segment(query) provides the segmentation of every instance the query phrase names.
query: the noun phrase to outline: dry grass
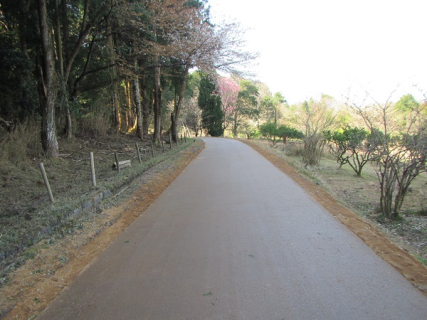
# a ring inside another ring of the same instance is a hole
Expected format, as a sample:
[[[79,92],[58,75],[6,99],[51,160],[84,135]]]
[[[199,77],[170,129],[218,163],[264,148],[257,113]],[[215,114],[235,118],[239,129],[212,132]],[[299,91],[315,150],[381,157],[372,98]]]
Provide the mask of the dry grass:
[[[0,158],[1,164],[8,163],[14,164],[24,162],[31,158],[38,157],[42,154],[42,149],[40,141],[40,134],[39,136],[40,127],[39,123],[32,121],[25,122],[27,123],[19,124],[10,132],[3,132],[0,138]]]
[[[148,150],[151,142],[142,142],[131,135],[100,135],[95,139],[93,135],[76,137],[70,142],[59,139],[60,157],[56,159],[47,159],[41,156],[38,143],[38,125],[28,124],[17,128],[1,140],[0,179],[0,285],[7,281],[7,274],[17,268],[28,258],[32,258],[31,246],[43,239],[54,239],[73,233],[82,227],[82,220],[89,220],[93,217],[86,216],[80,208],[93,204],[99,195],[113,193],[156,164],[172,158],[183,148],[191,144],[193,140],[170,150],[166,145],[164,154],[160,145],[156,147],[154,159],[149,151],[142,153],[142,164],[137,159],[135,143]],[[50,203],[39,167],[39,162],[43,162],[56,203]],[[112,170],[112,165],[115,161],[114,152],[119,154],[119,160],[132,160],[132,167],[124,169],[118,175],[117,170]],[[93,188],[90,166],[90,152],[94,152],[97,186]],[[97,214],[97,210],[91,210],[92,215]]]
[[[66,287],[129,225],[151,204],[197,155],[204,147],[204,143],[200,139],[194,143],[190,142],[156,158],[165,159],[153,166],[121,188],[111,196],[100,203],[86,210],[72,220],[68,219],[55,233],[24,251],[20,256],[28,259],[23,265],[7,275],[7,284],[0,286],[0,319],[23,319],[34,318]],[[128,139],[122,137],[121,142],[126,143]],[[15,259],[15,265],[21,260]]]
[[[427,193],[426,189],[427,179],[427,173],[422,174],[414,180],[411,189],[404,202],[400,219],[393,221],[385,218],[378,212],[380,192],[376,174],[372,166],[366,165],[361,177],[357,177],[352,169],[348,166],[339,167],[335,160],[327,153],[324,154],[318,166],[310,166],[306,168],[303,163],[301,153],[302,146],[297,143],[285,145],[281,144],[273,148],[265,141],[256,141],[256,143],[284,160],[300,173],[327,191],[340,203],[375,224],[396,243],[409,251],[427,266],[427,217],[425,213],[427,205]]]

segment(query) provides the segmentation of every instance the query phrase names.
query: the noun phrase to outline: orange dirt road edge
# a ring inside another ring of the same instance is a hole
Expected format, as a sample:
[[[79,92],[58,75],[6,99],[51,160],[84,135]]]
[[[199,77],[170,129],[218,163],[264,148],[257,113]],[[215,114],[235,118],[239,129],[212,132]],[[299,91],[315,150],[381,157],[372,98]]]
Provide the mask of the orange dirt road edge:
[[[154,173],[149,181],[136,190],[130,197],[117,206],[106,210],[107,220],[103,224],[101,229],[95,229],[92,235],[86,235],[86,239],[80,245],[78,236],[74,236],[70,239],[65,240],[58,244],[61,248],[53,248],[41,249],[37,256],[13,273],[11,282],[0,290],[0,296],[7,297],[14,302],[13,308],[2,319],[27,319],[35,317],[42,312],[57,295],[66,287],[99,256],[115,238],[149,207],[160,195],[197,156],[204,148],[204,143],[201,139],[195,142],[198,149],[195,153],[192,147],[183,150],[176,163],[172,164],[170,168],[161,172]],[[68,261],[64,264],[58,263],[58,252],[66,254]],[[51,273],[48,276],[35,271],[49,269]]]
[[[279,169],[291,178],[303,188],[328,211],[372,249],[376,252],[376,254],[391,265],[425,295],[427,296],[427,269],[421,262],[404,250],[394,244],[382,233],[373,226],[347,208],[339,204],[330,194],[320,187],[300,175],[289,165],[282,159],[254,143],[250,141],[241,140],[263,156]]]

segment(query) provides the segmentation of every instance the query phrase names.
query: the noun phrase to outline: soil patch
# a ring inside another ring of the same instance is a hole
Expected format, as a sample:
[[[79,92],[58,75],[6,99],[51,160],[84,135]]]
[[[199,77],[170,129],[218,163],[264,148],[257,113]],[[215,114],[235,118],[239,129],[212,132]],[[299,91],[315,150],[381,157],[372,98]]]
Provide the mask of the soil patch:
[[[406,251],[393,244],[388,237],[378,230],[371,224],[363,219],[347,208],[337,202],[332,195],[331,195],[322,188],[302,176],[283,159],[273,154],[257,144],[250,141],[241,141],[247,144],[266,158],[279,169],[286,174],[302,187],[328,211],[370,247],[375,251],[377,255],[390,264],[425,295],[427,296],[427,268],[420,262]]]

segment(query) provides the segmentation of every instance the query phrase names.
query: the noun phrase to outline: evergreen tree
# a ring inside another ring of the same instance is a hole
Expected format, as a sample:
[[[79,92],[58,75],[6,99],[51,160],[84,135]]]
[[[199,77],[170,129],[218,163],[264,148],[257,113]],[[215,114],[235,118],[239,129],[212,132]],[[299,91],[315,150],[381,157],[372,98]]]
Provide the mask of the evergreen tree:
[[[221,99],[217,89],[216,85],[209,76],[205,75],[201,79],[199,89],[199,93],[198,104],[202,111],[202,124],[203,128],[207,129],[209,134],[212,136],[223,136],[223,112],[221,106]]]

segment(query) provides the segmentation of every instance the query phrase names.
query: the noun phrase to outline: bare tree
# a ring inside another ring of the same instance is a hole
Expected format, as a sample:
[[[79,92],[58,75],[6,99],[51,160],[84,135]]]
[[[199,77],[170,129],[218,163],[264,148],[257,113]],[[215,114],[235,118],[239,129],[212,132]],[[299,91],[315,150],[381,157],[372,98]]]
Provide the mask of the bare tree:
[[[298,121],[303,130],[304,136],[303,163],[304,161],[305,166],[312,165],[316,165],[319,163],[326,141],[325,142],[324,132],[331,127],[335,119],[335,115],[333,107],[334,100],[326,95],[323,95],[320,101],[316,101],[312,100],[308,102],[307,101],[303,103],[300,109]]]
[[[236,107],[238,99],[238,95],[240,88],[238,84],[235,80],[231,78],[219,77],[218,82],[218,86],[222,104],[221,105],[224,114],[223,121],[223,130],[226,130],[230,125],[232,121],[232,116]]]
[[[137,130],[136,130],[138,138],[143,139],[143,113],[141,99],[139,77],[135,77],[133,81],[134,97],[134,101],[136,110],[137,118]],[[137,73],[138,70],[138,64],[136,60],[135,62],[135,67]]]
[[[199,108],[197,99],[197,95],[196,94],[190,99],[185,101],[184,103],[185,109],[184,107],[183,114],[184,122],[185,126],[194,131],[196,137],[198,137],[200,131],[201,134],[202,126],[202,110]]]
[[[398,120],[399,110],[391,101],[392,93],[385,103],[380,103],[371,97],[375,103],[371,106],[365,107],[352,103],[351,105],[358,115],[360,115],[369,129],[376,145],[376,150],[378,157],[375,168],[380,186],[380,209],[383,215],[392,219],[397,218],[401,210],[404,199],[413,180],[421,173],[426,171],[427,151],[427,122],[425,109],[425,104],[416,105],[409,114],[405,113],[406,121],[404,125]]]
[[[171,40],[171,47],[169,50],[174,58],[182,64],[182,82],[174,108],[174,119],[178,119],[182,105],[183,97],[190,69],[196,67],[201,70],[209,73],[214,70],[220,70],[228,72],[235,72],[237,68],[242,67],[256,58],[255,54],[244,51],[243,33],[237,24],[223,24],[214,26],[204,20],[203,11],[197,10],[191,10],[187,15],[191,28],[185,28],[180,32],[175,32],[170,35]],[[176,137],[176,121],[172,121],[171,128],[172,136]]]

